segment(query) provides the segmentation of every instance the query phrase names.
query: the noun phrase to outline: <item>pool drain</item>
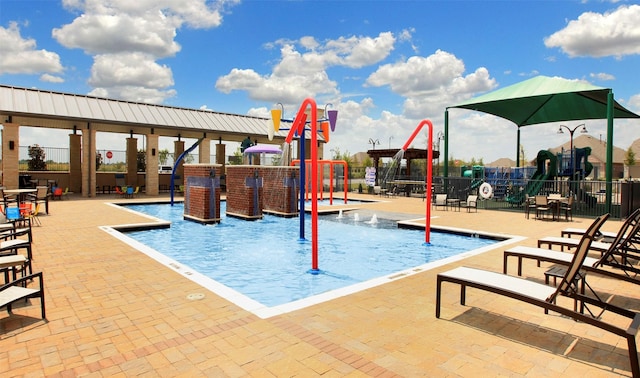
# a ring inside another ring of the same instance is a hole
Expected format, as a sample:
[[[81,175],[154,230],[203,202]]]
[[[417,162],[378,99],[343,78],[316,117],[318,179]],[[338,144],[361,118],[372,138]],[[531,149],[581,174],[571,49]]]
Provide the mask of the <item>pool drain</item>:
[[[188,295],[187,294],[187,299],[192,301],[204,299],[205,295],[201,293],[193,293]]]

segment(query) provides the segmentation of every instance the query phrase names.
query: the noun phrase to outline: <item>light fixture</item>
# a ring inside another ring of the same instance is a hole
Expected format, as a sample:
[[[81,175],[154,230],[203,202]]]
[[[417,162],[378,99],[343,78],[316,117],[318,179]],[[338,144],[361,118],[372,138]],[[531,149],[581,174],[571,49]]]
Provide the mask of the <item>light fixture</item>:
[[[15,148],[15,142],[12,140],[10,140],[9,143],[9,148],[10,150],[14,150]]]

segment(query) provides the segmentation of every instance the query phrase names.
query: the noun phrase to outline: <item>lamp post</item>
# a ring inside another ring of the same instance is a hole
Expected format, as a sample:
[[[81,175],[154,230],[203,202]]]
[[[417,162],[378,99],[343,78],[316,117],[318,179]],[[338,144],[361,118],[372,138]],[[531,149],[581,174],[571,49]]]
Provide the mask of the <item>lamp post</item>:
[[[388,149],[390,149],[390,144],[392,138],[393,140],[393,136],[390,136],[388,140]]]
[[[380,145],[380,143],[378,139],[375,139],[375,140],[371,138],[370,137],[368,143],[372,144],[372,149],[376,150],[375,149],[375,144]]]
[[[439,156],[438,154],[437,165],[437,175],[440,175],[440,144],[443,139],[444,141],[444,133],[441,131],[439,131],[436,136],[437,142],[437,149]]]
[[[586,133],[588,132],[584,123],[571,128],[565,125],[560,125],[557,134],[563,134],[563,128],[567,129],[570,134],[570,140],[571,162],[571,172],[572,178],[575,174],[576,166],[575,159],[574,146],[573,148],[574,133],[578,128],[582,127],[581,133]]]

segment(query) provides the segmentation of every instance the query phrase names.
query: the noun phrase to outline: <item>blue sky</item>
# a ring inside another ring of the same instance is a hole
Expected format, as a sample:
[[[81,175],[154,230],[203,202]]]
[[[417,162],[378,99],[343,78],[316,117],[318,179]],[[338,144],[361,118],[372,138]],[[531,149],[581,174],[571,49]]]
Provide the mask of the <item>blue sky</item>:
[[[326,149],[354,153],[372,148],[370,139],[380,141],[376,148],[400,148],[423,118],[434,122],[434,134],[442,130],[444,109],[472,97],[540,75],[585,81],[597,86],[613,88],[617,101],[632,111],[640,113],[640,5],[630,1],[324,1],[85,0],[0,0],[0,84],[242,114],[267,116],[276,103],[284,104],[286,117],[291,119],[306,96],[315,98],[320,108],[330,102],[339,112],[338,125]],[[486,164],[504,156],[515,160],[516,127],[507,121],[480,113],[457,109],[450,112],[450,157],[467,160],[482,158]],[[521,141],[527,158],[533,159],[538,150],[568,143],[568,134],[557,135],[557,123],[524,128]],[[21,133],[21,145],[67,146],[66,132],[25,128]],[[626,149],[640,136],[640,120],[615,120],[614,145]],[[125,135],[99,135],[98,149],[125,150]],[[605,120],[586,121],[590,136],[606,138]],[[414,147],[425,146],[426,135],[415,139]],[[162,141],[169,149],[172,141]],[[570,127],[582,122],[568,122]]]

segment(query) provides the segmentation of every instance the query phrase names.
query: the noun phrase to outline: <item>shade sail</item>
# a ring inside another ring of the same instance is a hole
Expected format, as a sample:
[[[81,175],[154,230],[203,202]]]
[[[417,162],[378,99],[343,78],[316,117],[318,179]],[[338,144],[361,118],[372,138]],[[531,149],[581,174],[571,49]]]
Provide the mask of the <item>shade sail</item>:
[[[259,153],[276,154],[282,154],[282,151],[277,146],[264,144],[258,144],[260,145],[256,145],[246,148],[244,151],[245,154]]]
[[[543,123],[574,120],[607,119],[607,99],[611,89],[594,86],[583,82],[554,77],[538,76],[528,80],[497,90],[450,107],[451,108],[461,108],[479,111],[495,115],[510,120],[518,126],[523,126]],[[638,115],[626,109],[614,101],[614,107],[613,118],[640,118]]]

